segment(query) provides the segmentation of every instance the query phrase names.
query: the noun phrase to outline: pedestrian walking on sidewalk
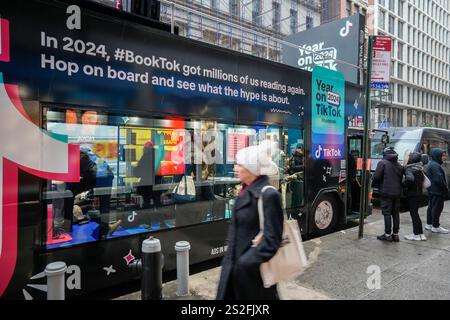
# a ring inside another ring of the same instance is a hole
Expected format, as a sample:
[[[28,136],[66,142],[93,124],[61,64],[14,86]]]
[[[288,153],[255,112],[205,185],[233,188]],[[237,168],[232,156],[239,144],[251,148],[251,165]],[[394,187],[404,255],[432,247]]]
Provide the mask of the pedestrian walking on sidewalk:
[[[404,187],[406,187],[406,193],[409,209],[413,224],[413,234],[405,236],[405,240],[425,241],[426,238],[423,232],[422,222],[419,215],[418,208],[419,210],[420,200],[422,195],[423,185],[425,178],[421,161],[421,154],[417,152],[411,152],[409,155],[405,169],[405,179],[403,183]]]
[[[222,268],[217,295],[217,300],[278,300],[279,298],[276,284],[269,288],[264,288],[259,268],[262,263],[271,259],[280,247],[282,237],[283,219],[283,212],[280,192],[273,188],[266,188],[262,194],[262,188],[269,185],[269,177],[278,175],[278,166],[271,160],[270,153],[278,151],[275,142],[264,141],[258,146],[253,146],[242,149],[237,153],[234,171],[242,184],[242,188],[235,203],[228,235],[228,250],[222,262]],[[252,241],[260,231],[257,199],[263,197],[264,226],[263,231],[264,237],[257,247],[252,246]]]
[[[404,173],[404,169],[398,162],[398,156],[393,147],[384,148],[383,155],[383,159],[378,164],[374,174],[372,186],[379,189],[382,213],[384,215],[385,229],[385,233],[377,237],[377,239],[387,241],[393,241],[398,242],[399,238],[398,234],[400,225],[399,208],[400,210],[400,200],[402,188],[402,181]]]
[[[450,231],[440,226],[440,216],[442,212],[445,198],[448,194],[448,185],[445,173],[441,166],[447,158],[446,152],[444,150],[437,148],[432,148],[430,154],[432,159],[428,165],[426,170],[426,174],[431,182],[431,185],[428,189],[429,200],[427,212],[427,222],[425,228],[426,229],[436,233],[448,233]]]

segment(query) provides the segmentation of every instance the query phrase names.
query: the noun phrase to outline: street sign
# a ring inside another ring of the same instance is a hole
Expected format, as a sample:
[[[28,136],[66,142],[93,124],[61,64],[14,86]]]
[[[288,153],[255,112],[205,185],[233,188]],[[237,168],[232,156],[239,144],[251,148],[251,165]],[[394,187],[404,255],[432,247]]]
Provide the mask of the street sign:
[[[372,54],[372,63],[371,80],[370,87],[373,89],[389,89],[390,75],[391,54],[392,46],[392,41],[391,37],[383,36],[375,36],[374,38]]]

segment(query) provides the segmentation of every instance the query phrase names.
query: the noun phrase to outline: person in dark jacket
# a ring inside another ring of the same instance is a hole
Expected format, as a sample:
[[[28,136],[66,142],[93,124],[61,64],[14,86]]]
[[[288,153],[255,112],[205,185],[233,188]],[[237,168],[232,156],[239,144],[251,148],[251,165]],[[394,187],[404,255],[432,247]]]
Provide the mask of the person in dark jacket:
[[[382,213],[384,215],[385,227],[385,233],[376,238],[380,240],[399,242],[399,238],[398,234],[400,225],[399,208],[400,210],[400,199],[402,188],[402,180],[404,172],[403,167],[398,162],[398,155],[392,147],[389,147],[383,150],[383,159],[378,164],[373,179],[373,186],[379,188]]]
[[[228,250],[222,262],[222,269],[217,294],[217,300],[275,300],[279,299],[276,285],[265,289],[260,273],[260,265],[274,256],[281,244],[283,223],[283,213],[280,193],[272,188],[267,188],[261,195],[261,190],[269,184],[269,177],[278,174],[278,168],[274,162],[264,157],[260,146],[253,146],[239,150],[236,156],[236,164],[234,168],[235,173],[242,182],[242,188],[234,206],[228,237]],[[264,220],[264,236],[262,242],[256,246],[252,246],[252,241],[260,231],[257,203],[260,196],[263,196]]]
[[[429,202],[427,212],[427,222],[425,228],[426,229],[436,233],[448,233],[450,231],[440,226],[440,216],[442,212],[444,204],[444,200],[448,193],[448,185],[445,173],[441,166],[447,157],[446,153],[443,149],[433,148],[430,153],[432,159],[427,166],[426,174],[432,185],[428,188]]]
[[[421,161],[422,155],[417,152],[412,152],[409,156],[407,164],[405,168],[405,179],[403,183],[404,187],[406,187],[406,193],[409,209],[413,224],[413,234],[405,236],[406,241],[407,240],[423,241],[427,240],[423,232],[422,222],[421,221],[418,210],[419,209],[420,201],[422,195],[423,183],[425,179],[424,175],[423,168]]]
[[[137,188],[137,193],[142,196],[143,200],[143,207],[147,208],[151,207],[151,201],[153,197],[154,173],[155,159],[155,155],[153,143],[149,141],[145,143],[143,150],[143,154],[134,170],[135,176],[140,178]]]
[[[80,147],[80,181],[77,183],[67,183],[66,189],[72,191],[72,197],[68,197],[64,198],[64,205],[65,217],[66,231],[72,231],[73,210],[74,204],[74,198],[79,194],[86,191],[93,189],[96,185],[97,166],[95,162],[89,157],[90,150],[84,147]]]

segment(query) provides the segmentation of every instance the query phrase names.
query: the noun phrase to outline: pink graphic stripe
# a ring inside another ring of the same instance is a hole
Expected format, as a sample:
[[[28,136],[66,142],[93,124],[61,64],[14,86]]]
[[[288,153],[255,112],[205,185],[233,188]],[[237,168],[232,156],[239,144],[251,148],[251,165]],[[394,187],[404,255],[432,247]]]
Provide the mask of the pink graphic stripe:
[[[0,37],[1,41],[0,61],[5,62],[10,62],[10,38],[9,25],[9,21],[5,19],[1,19],[0,21],[1,33]]]
[[[25,118],[31,122],[32,122],[31,118],[29,116],[26,112],[21,101],[19,93],[19,87],[16,85],[4,84],[6,92],[7,92],[8,96],[16,108]]]
[[[37,170],[21,165],[16,165],[21,169],[35,176],[49,180],[55,180],[69,182],[79,182],[80,176],[80,156],[79,145],[73,144],[68,144],[68,166],[69,170],[68,173],[54,173],[41,171]]]
[[[3,242],[2,253],[0,256],[0,297],[6,289],[13,274],[15,269],[17,254],[18,215],[17,211],[18,195],[18,168],[16,164],[6,159],[3,159],[3,219],[2,244]],[[6,189],[5,186],[9,186]]]

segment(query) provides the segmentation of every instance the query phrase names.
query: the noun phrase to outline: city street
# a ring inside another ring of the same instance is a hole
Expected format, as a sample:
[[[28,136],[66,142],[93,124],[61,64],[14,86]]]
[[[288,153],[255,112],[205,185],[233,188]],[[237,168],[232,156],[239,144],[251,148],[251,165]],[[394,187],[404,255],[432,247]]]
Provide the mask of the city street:
[[[388,243],[377,240],[376,236],[383,232],[384,225],[380,211],[375,210],[373,215],[368,218],[365,226],[363,239],[358,240],[358,226],[322,237],[304,242],[312,266],[302,275],[293,280],[279,284],[279,291],[282,299],[292,300],[317,299],[361,299],[365,300],[420,299],[431,300],[450,299],[450,277],[448,273],[448,266],[450,262],[450,234],[435,234],[425,230],[428,241],[404,241],[404,236],[411,233],[412,225],[409,212],[401,213],[400,243]],[[176,297],[176,281],[165,283],[163,289],[164,299],[197,300],[213,300],[215,296],[220,267],[216,267],[190,276],[190,296]],[[450,226],[450,202],[447,202],[441,219],[442,226]],[[118,300],[140,300],[140,291],[114,298]],[[426,206],[419,211],[423,222]]]

